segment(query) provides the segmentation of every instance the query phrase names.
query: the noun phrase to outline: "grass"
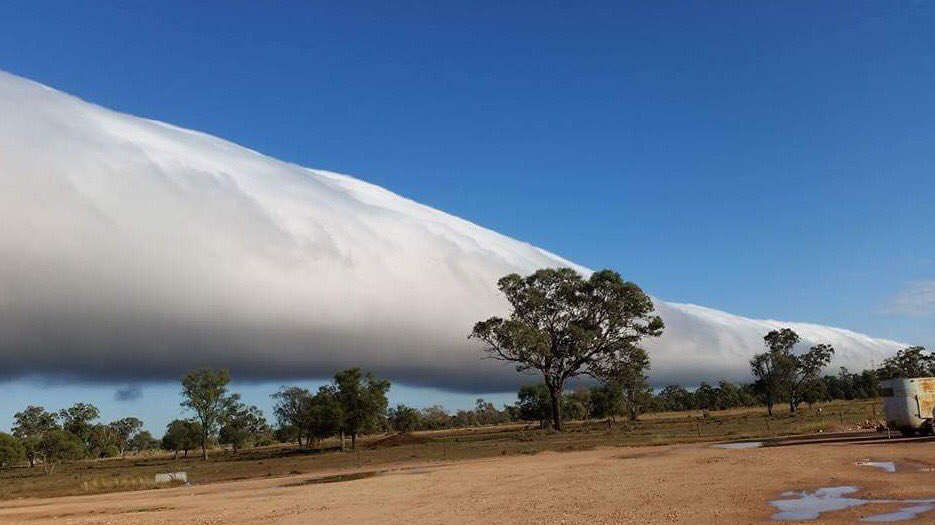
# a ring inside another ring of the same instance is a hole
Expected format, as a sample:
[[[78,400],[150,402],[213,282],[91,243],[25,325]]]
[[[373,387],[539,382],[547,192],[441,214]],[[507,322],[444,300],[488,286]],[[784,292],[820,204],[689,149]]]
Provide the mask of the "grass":
[[[186,471],[192,485],[233,480],[381,468],[394,465],[441,461],[453,461],[553,451],[584,450],[602,446],[632,446],[748,439],[809,433],[854,430],[883,411],[879,400],[837,401],[803,408],[797,413],[789,413],[786,407],[777,407],[772,417],[767,417],[765,408],[747,408],[705,413],[699,411],[647,414],[635,422],[619,420],[613,426],[604,421],[570,422],[562,434],[540,429],[535,425],[514,424],[416,433],[422,442],[382,447],[373,446],[383,435],[359,440],[357,451],[343,453],[337,450],[337,441],[325,442],[323,450],[313,451],[301,449],[293,445],[281,445],[238,451],[214,450],[206,463],[193,451],[188,458],[173,459],[169,454],[83,461],[59,466],[53,475],[45,476],[41,467],[5,469],[0,473],[0,499],[31,497],[49,497],[158,488],[153,481],[156,473]]]

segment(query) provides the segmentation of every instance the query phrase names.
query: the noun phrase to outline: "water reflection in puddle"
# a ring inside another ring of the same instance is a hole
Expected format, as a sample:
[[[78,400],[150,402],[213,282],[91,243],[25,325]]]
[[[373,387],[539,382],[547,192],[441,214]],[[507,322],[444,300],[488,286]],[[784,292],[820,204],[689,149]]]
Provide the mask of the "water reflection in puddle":
[[[712,448],[731,449],[731,450],[759,448],[763,446],[763,442],[757,441],[752,441],[750,442],[744,442],[722,443],[711,445]]]
[[[893,473],[897,472],[897,467],[895,462],[890,461],[884,462],[865,461],[856,462],[858,466],[868,466],[878,468],[886,472]]]
[[[772,520],[783,521],[806,520],[817,519],[823,513],[847,509],[868,504],[896,504],[909,505],[892,512],[876,514],[864,517],[859,521],[868,522],[890,522],[910,520],[921,514],[935,509],[935,499],[913,500],[880,500],[849,497],[860,489],[853,486],[840,486],[838,487],[822,487],[812,492],[806,491],[798,492],[792,491],[781,494],[784,499],[769,501],[779,512],[772,516]]]

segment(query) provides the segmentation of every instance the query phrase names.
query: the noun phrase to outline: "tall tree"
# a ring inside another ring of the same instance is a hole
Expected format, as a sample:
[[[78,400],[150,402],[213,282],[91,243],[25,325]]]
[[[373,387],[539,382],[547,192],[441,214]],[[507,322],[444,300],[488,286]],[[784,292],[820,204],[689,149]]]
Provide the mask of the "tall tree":
[[[187,373],[182,380],[182,395],[186,398],[180,405],[194,412],[201,425],[201,432],[200,443],[203,461],[208,459],[207,450],[210,437],[216,434],[225,414],[229,411],[230,406],[239,400],[239,394],[229,394],[227,388],[230,382],[230,376],[227,370],[215,370],[204,368]]]
[[[294,386],[290,387],[282,386],[277,392],[271,395],[274,401],[273,410],[280,428],[292,427],[295,431],[295,436],[300,447],[303,443],[302,439],[310,425],[308,418],[310,414],[310,407],[312,400],[312,395],[308,390]]]
[[[788,328],[771,331],[764,336],[764,341],[767,351],[756,355],[750,361],[752,373],[757,380],[756,384],[758,389],[763,396],[769,415],[772,415],[773,406],[786,392],[795,368],[795,360],[792,354],[795,344],[799,342],[800,338],[794,331]]]
[[[86,447],[90,445],[91,435],[95,420],[99,418],[99,410],[94,405],[86,403],[80,402],[66,409],[62,409],[59,413],[62,423],[63,429],[73,434],[81,439],[84,443]]]
[[[125,453],[127,448],[132,439],[142,428],[143,422],[137,418],[133,417],[126,417],[112,422],[108,425],[114,432],[116,439],[116,445],[122,457]]]
[[[663,330],[663,320],[655,315],[652,300],[636,284],[625,281],[618,273],[609,270],[597,271],[586,280],[572,268],[542,269],[525,277],[513,273],[498,280],[498,287],[513,308],[509,318],[493,317],[475,324],[471,336],[485,343],[485,351],[490,358],[515,363],[518,372],[536,370],[541,373],[549,392],[553,427],[559,432],[562,428],[562,397],[566,383],[570,378],[584,374],[598,377],[616,367],[638,349],[641,338],[660,336]]]
[[[12,432],[14,436],[22,440],[30,467],[34,467],[39,455],[38,445],[43,435],[52,430],[59,428],[57,415],[46,411],[42,406],[30,406],[22,411],[15,414]]]
[[[829,344],[818,344],[811,347],[806,353],[799,355],[793,355],[794,363],[794,368],[788,380],[788,394],[791,412],[796,411],[800,403],[808,397],[814,401],[815,397],[818,393],[816,390],[817,384],[820,380],[822,370],[829,364],[835,349]]]
[[[342,412],[342,447],[344,434],[350,435],[352,448],[356,448],[356,438],[360,433],[377,428],[385,417],[388,404],[386,394],[390,387],[389,381],[378,379],[371,373],[364,374],[360,368],[353,368],[336,373],[334,378],[336,390],[335,395]]]
[[[221,443],[230,444],[235,452],[241,449],[246,445],[251,443],[256,444],[261,438],[269,433],[270,429],[261,410],[255,406],[248,406],[242,403],[234,403],[229,409],[219,433],[219,439]]]

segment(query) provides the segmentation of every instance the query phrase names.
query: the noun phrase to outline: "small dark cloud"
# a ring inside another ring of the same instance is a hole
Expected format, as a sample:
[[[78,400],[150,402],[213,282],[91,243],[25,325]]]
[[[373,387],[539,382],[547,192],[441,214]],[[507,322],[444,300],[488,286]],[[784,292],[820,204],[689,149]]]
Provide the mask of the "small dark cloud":
[[[114,396],[114,400],[123,402],[130,401],[134,401],[142,398],[143,393],[139,386],[127,385],[116,390]]]

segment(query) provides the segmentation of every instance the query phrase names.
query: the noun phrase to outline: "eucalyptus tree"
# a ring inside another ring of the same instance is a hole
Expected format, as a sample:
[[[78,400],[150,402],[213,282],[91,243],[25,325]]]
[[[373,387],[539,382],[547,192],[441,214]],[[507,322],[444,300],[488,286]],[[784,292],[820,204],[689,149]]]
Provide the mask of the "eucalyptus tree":
[[[562,397],[567,380],[582,374],[602,378],[620,371],[640,349],[639,344],[644,337],[660,336],[664,327],[662,319],[654,313],[653,301],[636,284],[624,280],[617,272],[606,270],[595,272],[587,279],[571,268],[541,269],[525,277],[515,274],[508,275],[498,280],[498,286],[512,308],[508,318],[494,317],[476,323],[470,337],[482,341],[488,358],[514,363],[518,372],[535,371],[541,373],[549,394],[552,425],[557,432],[562,429]]]

